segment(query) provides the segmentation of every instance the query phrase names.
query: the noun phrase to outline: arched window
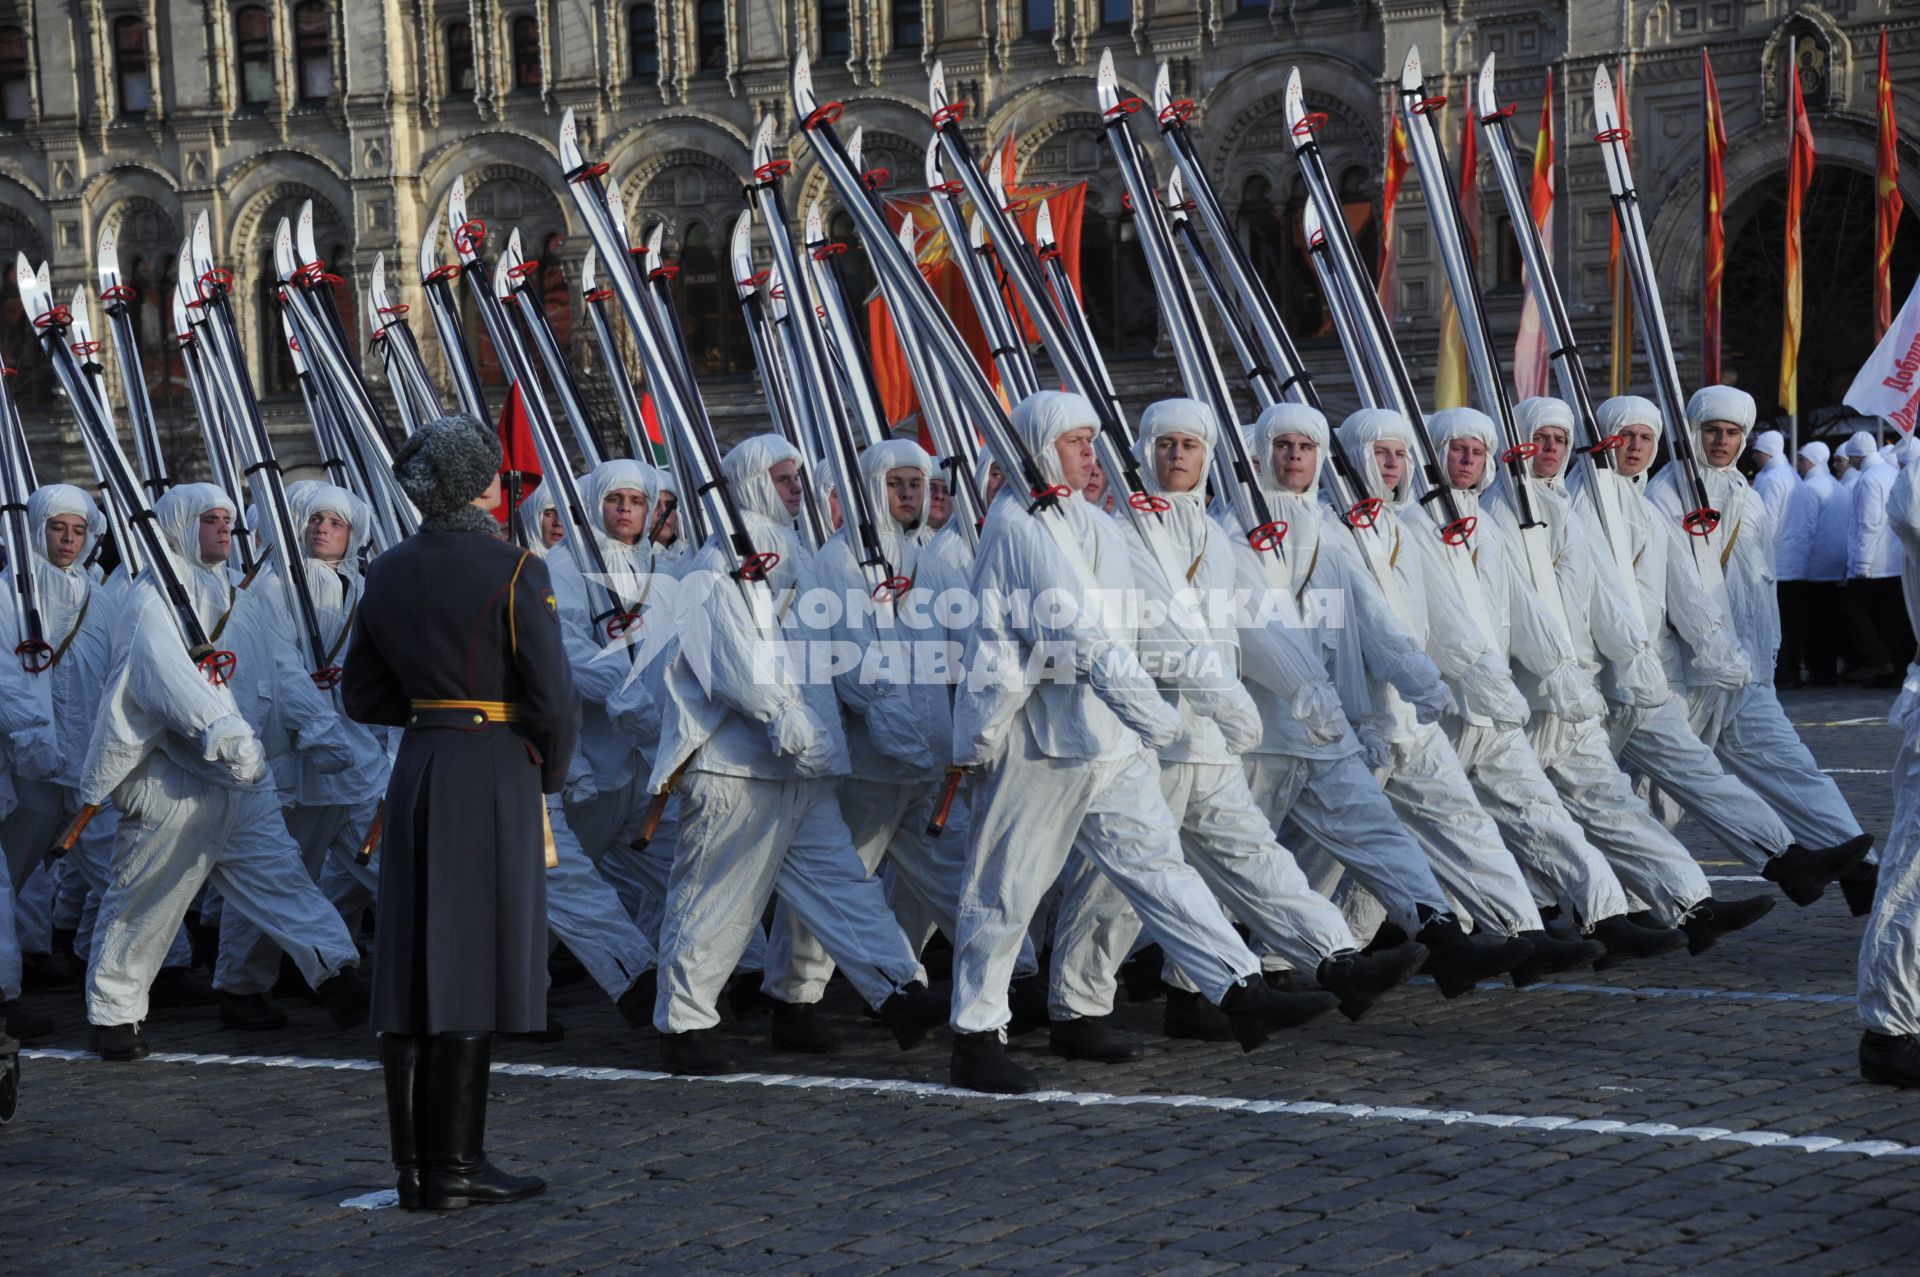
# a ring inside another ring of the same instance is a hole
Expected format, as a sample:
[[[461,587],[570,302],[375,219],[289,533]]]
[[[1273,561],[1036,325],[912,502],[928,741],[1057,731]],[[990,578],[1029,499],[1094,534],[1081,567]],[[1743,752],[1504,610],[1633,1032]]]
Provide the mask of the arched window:
[[[1051,38],[1055,24],[1055,0],[1020,0],[1022,24],[1021,33],[1025,37]]]
[[[684,232],[679,264],[680,272],[675,279],[676,298],[688,354],[696,373],[717,374],[743,371],[753,367],[736,291],[713,244],[710,230],[704,223],[694,222]]]
[[[725,0],[699,0],[697,19],[697,49],[699,70],[703,72],[725,72],[727,65],[727,39],[725,15]]]
[[[113,29],[114,57],[118,114],[121,119],[142,120],[152,105],[152,85],[148,57],[146,23],[138,17],[123,17],[115,22]]]
[[[294,8],[296,71],[300,102],[304,105],[319,105],[329,100],[335,91],[331,51],[328,6],[320,0],[304,0]]]
[[[894,50],[918,50],[925,46],[924,4],[922,0],[894,0],[890,11]]]
[[[449,23],[445,30],[446,64],[446,91],[448,96],[471,96],[475,88],[475,67],[471,25],[463,22]]]
[[[538,92],[542,86],[542,78],[538,24],[535,18],[527,15],[513,19],[510,30],[510,39],[514,90],[518,92]]]
[[[819,52],[826,56],[845,57],[851,48],[849,0],[819,0]]]
[[[655,5],[650,3],[632,5],[628,10],[629,74],[635,80],[656,80],[659,71],[658,42],[658,19]]]
[[[258,107],[271,103],[275,95],[271,16],[264,6],[250,5],[240,9],[235,16],[235,34],[240,101],[243,106]]]
[[[17,26],[0,27],[0,121],[13,124],[27,120],[31,113],[30,71],[24,30]]]
[[[1083,303],[1100,348],[1114,355],[1150,355],[1157,339],[1157,306],[1132,211],[1124,209],[1117,218],[1110,220],[1097,208],[1091,192],[1082,217],[1080,260]]]

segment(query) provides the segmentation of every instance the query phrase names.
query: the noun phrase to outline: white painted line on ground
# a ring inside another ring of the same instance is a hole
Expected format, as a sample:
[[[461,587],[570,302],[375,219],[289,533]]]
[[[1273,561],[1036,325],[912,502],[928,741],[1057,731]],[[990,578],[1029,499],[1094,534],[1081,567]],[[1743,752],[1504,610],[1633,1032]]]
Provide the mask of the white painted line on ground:
[[[1761,883],[1770,881],[1760,875],[1707,875],[1707,881],[1712,882],[1751,883]]]
[[[1549,980],[1517,989],[1505,984],[1488,984],[1479,986],[1478,992],[1493,994],[1531,994],[1546,993],[1583,994],[1660,999],[1711,999],[1828,1005],[1853,1005],[1856,1001],[1855,995],[1779,991],[1643,986],[1614,986]],[[1432,980],[1427,977],[1414,977],[1408,985],[1432,985]]]
[[[1807,722],[1797,722],[1792,725],[1796,728],[1830,728],[1866,725],[1886,725],[1886,719],[1882,717],[1863,717],[1843,720]]]
[[[398,1207],[398,1198],[397,1189],[385,1189],[371,1192],[343,1200],[339,1205],[344,1209],[367,1211],[394,1208]]]
[[[1830,775],[1890,775],[1892,769],[1861,768],[1821,768],[1822,773]]]
[[[747,1073],[709,1078],[681,1078],[658,1072],[620,1068],[494,1063],[491,1072],[504,1076],[600,1082],[675,1082],[807,1090],[826,1090],[1008,1104],[1234,1110],[1248,1114],[1401,1121],[1419,1124],[1480,1126],[1521,1130],[1548,1130],[1660,1139],[1686,1139],[1819,1153],[1920,1157],[1920,1147],[1882,1139],[1850,1139],[1821,1135],[1795,1136],[1776,1131],[1677,1126],[1661,1122],[1625,1122],[1609,1119],[1577,1119],[1569,1116],[1480,1113],[1465,1110],[1170,1094],[1123,1095],[1057,1090],[1014,1096],[986,1095],[935,1083],[846,1077]],[[156,1053],[148,1058],[154,1063],[378,1072],[378,1061],[213,1054]],[[81,1063],[105,1063],[89,1052],[58,1049],[31,1049],[21,1052],[26,1058]]]

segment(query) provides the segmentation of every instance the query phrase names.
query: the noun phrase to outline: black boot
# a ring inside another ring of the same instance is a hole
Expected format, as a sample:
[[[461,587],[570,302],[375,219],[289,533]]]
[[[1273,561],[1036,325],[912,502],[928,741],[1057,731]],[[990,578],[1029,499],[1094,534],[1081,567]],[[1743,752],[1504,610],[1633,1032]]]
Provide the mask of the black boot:
[[[14,1037],[23,1040],[34,1040],[52,1035],[57,1027],[51,1018],[31,1012],[18,1001],[0,1002],[0,1026]]]
[[[1906,1088],[1920,1088],[1920,1041],[1910,1035],[1888,1035],[1866,1030],[1862,1035],[1859,1050],[1860,1073],[1864,1080]]]
[[[880,1019],[893,1034],[901,1050],[908,1050],[924,1041],[930,1030],[947,1021],[951,998],[938,996],[919,981],[913,981],[898,988],[878,1009]]]
[[[220,996],[220,1020],[227,1028],[244,1031],[274,1031],[285,1029],[289,1022],[287,1015],[263,994],[237,994],[221,991]]]
[[[1664,928],[1641,926],[1619,915],[1601,920],[1592,927],[1591,938],[1601,943],[1607,952],[1593,963],[1595,971],[1607,970],[1625,960],[1658,956],[1672,952],[1688,944],[1688,934],[1679,928]]]
[[[1008,1001],[1011,1018],[1006,1030],[1009,1037],[1017,1037],[1049,1024],[1047,980],[1043,974],[1034,974],[1014,978],[1009,984]]]
[[[1514,987],[1519,988],[1536,983],[1550,975],[1588,965],[1605,955],[1607,950],[1599,941],[1577,937],[1569,939],[1557,937],[1543,929],[1523,932],[1517,938],[1526,941],[1530,947],[1529,955],[1510,970],[1510,978]]]
[[[187,967],[162,967],[149,988],[150,1007],[157,1009],[214,1005],[220,999],[209,981]]]
[[[1820,899],[1827,885],[1857,865],[1872,847],[1873,835],[1864,834],[1832,847],[1813,849],[1794,844],[1785,851],[1770,858],[1762,869],[1762,876],[1778,885],[1795,904],[1805,907]]]
[[[334,1026],[339,1029],[351,1028],[365,1023],[368,1018],[371,992],[356,967],[348,966],[315,987],[316,998],[328,1012]]]
[[[416,1210],[421,1208],[424,1159],[418,1138],[420,1113],[417,1105],[422,1096],[421,1048],[429,1039],[390,1033],[380,1035],[380,1052],[388,1113],[392,1159],[397,1177],[398,1204],[402,1209]]]
[[[484,1151],[491,1033],[437,1034],[427,1053],[428,1082],[425,1121],[419,1125],[426,1151],[426,1169],[420,1206],[430,1210],[460,1209],[472,1204],[492,1204],[522,1200],[545,1190],[544,1180],[507,1174],[490,1164]]]
[[[1265,1043],[1272,1032],[1302,1025],[1339,1006],[1338,996],[1327,992],[1301,993],[1281,993],[1270,988],[1263,978],[1257,974],[1243,979],[1228,989],[1218,1005],[1229,1021],[1236,1039],[1247,1053]]]
[[[1878,866],[1863,859],[1841,875],[1838,880],[1852,916],[1861,918],[1871,913],[1877,891],[1878,879]]]
[[[657,970],[649,969],[638,976],[624,993],[616,1000],[616,1007],[630,1029],[641,1030],[652,1027],[654,1007],[657,995]]]
[[[1696,904],[1682,921],[1681,928],[1686,935],[1690,954],[1697,956],[1709,949],[1723,936],[1750,925],[1771,911],[1775,901],[1771,895],[1758,895],[1739,900],[1724,901],[1711,897]]]
[[[1482,980],[1491,979],[1511,971],[1528,960],[1534,951],[1531,944],[1516,937],[1503,939],[1492,936],[1477,939],[1468,935],[1453,917],[1438,917],[1426,923],[1418,934],[1418,942],[1428,948],[1429,956],[1421,972],[1433,978],[1443,997],[1449,999],[1468,993]]]
[[[734,974],[728,980],[726,998],[729,1010],[736,1021],[743,1021],[758,1015],[769,1013],[775,1003],[761,988],[765,974],[759,971],[741,971]]]
[[[1381,995],[1404,982],[1420,969],[1430,954],[1423,944],[1410,942],[1368,955],[1356,951],[1332,955],[1322,961],[1316,975],[1318,986],[1339,998],[1339,1009],[1350,1022],[1358,1022]]]
[[[1169,1038],[1215,1042],[1236,1040],[1233,1028],[1227,1016],[1198,993],[1169,986],[1163,1018],[1163,1034]]]
[[[150,1048],[136,1024],[120,1024],[108,1026],[90,1025],[88,1048],[106,1061],[129,1062],[146,1058],[150,1053]]]
[[[1050,1048],[1056,1056],[1102,1063],[1123,1063],[1145,1057],[1145,1047],[1137,1040],[1113,1027],[1109,1016],[1086,1016],[1053,1021],[1050,1027]]]
[[[709,1028],[675,1033],[664,1033],[659,1036],[661,1068],[666,1072],[684,1076],[722,1075],[740,1072],[742,1065],[720,1039],[717,1030]]]
[[[816,1013],[817,1005],[812,1003],[786,1003],[776,999],[772,1011],[770,1037],[772,1050],[810,1054],[834,1054],[840,1049],[841,1042],[819,1019]]]
[[[53,992],[79,987],[85,976],[85,967],[69,953],[60,952],[56,941],[54,951],[45,953],[28,953],[22,955],[22,991],[28,993]]]
[[[1007,1058],[1002,1035],[997,1030],[975,1033],[954,1033],[950,1063],[950,1083],[953,1087],[995,1094],[1026,1094],[1039,1089],[1039,1082],[1033,1073]]]
[[[1167,988],[1161,977],[1164,961],[1164,953],[1158,944],[1148,944],[1122,963],[1119,974],[1129,1002],[1151,1001],[1160,998]]]

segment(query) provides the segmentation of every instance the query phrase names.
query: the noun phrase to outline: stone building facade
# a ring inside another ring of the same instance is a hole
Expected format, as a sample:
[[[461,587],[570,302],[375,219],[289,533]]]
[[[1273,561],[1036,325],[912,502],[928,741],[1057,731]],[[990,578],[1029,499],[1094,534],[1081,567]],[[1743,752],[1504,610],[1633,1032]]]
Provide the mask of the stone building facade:
[[[209,214],[218,255],[238,272],[252,368],[264,397],[277,402],[292,390],[266,290],[276,222],[312,199],[322,248],[354,296],[382,251],[407,300],[419,302],[412,269],[423,228],[464,173],[474,216],[509,227],[573,280],[586,240],[560,187],[554,140],[562,109],[574,108],[591,153],[609,162],[636,224],[664,220],[695,359],[717,400],[750,414],[749,363],[723,258],[758,118],[769,112],[793,134],[787,76],[797,46],[813,50],[816,85],[866,131],[868,165],[891,169],[902,191],[920,186],[927,69],[937,56],[977,138],[1016,136],[1024,181],[1088,181],[1082,275],[1100,338],[1119,355],[1153,355],[1152,303],[1094,104],[1092,74],[1101,50],[1113,50],[1123,78],[1143,90],[1166,60],[1177,93],[1199,103],[1194,125],[1209,172],[1337,408],[1346,375],[1299,244],[1300,188],[1284,136],[1281,97],[1288,68],[1301,67],[1311,105],[1331,117],[1321,135],[1364,252],[1377,253],[1382,154],[1391,88],[1409,45],[1458,103],[1485,52],[1500,54],[1502,95],[1520,103],[1515,136],[1529,148],[1548,69],[1557,79],[1560,162],[1555,234],[1563,281],[1589,351],[1604,349],[1608,207],[1591,121],[1590,86],[1597,65],[1627,67],[1637,172],[1686,377],[1697,368],[1701,196],[1699,50],[1712,49],[1733,144],[1727,164],[1729,231],[1783,183],[1785,60],[1801,57],[1824,170],[1872,183],[1876,38],[1889,29],[1900,113],[1920,138],[1920,7],[1891,0],[1796,4],[1774,0],[955,0],[0,0],[0,251],[49,259],[60,292],[91,278],[93,247],[102,227],[116,227],[126,270],[143,295],[139,325],[162,412],[187,411],[166,361],[171,324],[159,305],[173,251],[194,217]],[[1397,210],[1396,313],[1417,377],[1430,371],[1442,278],[1416,177],[1409,177]],[[1504,211],[1490,181],[1483,187],[1482,274],[1497,331],[1512,332],[1521,301],[1516,254],[1504,242]],[[49,424],[58,418],[7,271],[0,297],[0,343],[25,372],[16,384]],[[801,143],[788,207],[831,196]],[[1907,202],[1920,207],[1920,150],[1901,148]],[[1122,377],[1151,390],[1168,378],[1151,360]],[[560,320],[577,313],[577,293],[554,288],[548,304]],[[1768,248],[1756,233],[1745,248],[1761,271]],[[1911,280],[1918,244],[1895,264]],[[1765,381],[1730,353],[1734,375]],[[1808,329],[1823,322],[1810,292]]]

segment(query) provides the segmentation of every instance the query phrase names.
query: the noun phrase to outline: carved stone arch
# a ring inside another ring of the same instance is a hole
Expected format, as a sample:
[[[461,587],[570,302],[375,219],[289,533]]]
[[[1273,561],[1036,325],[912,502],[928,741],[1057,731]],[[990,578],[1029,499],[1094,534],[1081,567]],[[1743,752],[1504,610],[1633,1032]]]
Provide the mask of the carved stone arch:
[[[1207,166],[1222,202],[1233,213],[1247,178],[1257,173],[1267,178],[1275,192],[1286,192],[1299,177],[1284,116],[1284,91],[1257,103],[1240,114],[1224,130]],[[1325,168],[1337,184],[1348,171],[1358,168],[1370,174],[1379,173],[1381,145],[1376,116],[1336,97],[1309,98],[1310,109],[1326,113],[1328,120],[1319,131]]]
[[[735,199],[746,176],[704,150],[682,147],[654,152],[623,179],[620,187],[629,221],[637,221],[649,213],[657,221],[675,216],[673,211],[721,206]]]
[[[1783,118],[1788,112],[1787,58],[1796,52],[1802,68],[1802,94],[1808,113],[1821,114],[1847,109],[1853,81],[1852,48],[1847,35],[1829,13],[1810,5],[1798,7],[1777,25],[1761,48],[1762,83],[1765,119]]]
[[[219,174],[213,184],[224,193],[223,203],[227,210],[237,209],[254,200],[261,191],[289,182],[296,182],[308,186],[338,209],[352,209],[351,191],[346,173],[322,157],[310,152],[285,149],[273,149],[255,153]]]
[[[444,217],[446,197],[456,176],[465,173],[470,194],[476,185],[475,176],[479,170],[505,167],[546,188],[551,194],[558,191],[562,176],[556,150],[547,142],[529,134],[513,130],[498,129],[460,135],[435,149],[422,159],[419,188],[429,194],[428,207],[436,217]],[[554,195],[563,212],[570,217],[571,198],[563,200]]]
[[[236,300],[242,339],[256,391],[265,397],[292,393],[295,387],[272,292],[274,280],[273,243],[281,218],[296,219],[305,201],[313,201],[315,244],[336,271],[346,264],[354,243],[351,200],[336,202],[325,192],[303,182],[288,180],[258,187],[240,205],[229,226],[227,263],[234,271]],[[351,325],[354,313],[349,304],[342,309]]]
[[[114,231],[119,259],[124,272],[131,273],[137,256],[166,264],[168,276],[172,275],[172,263],[182,238],[183,230],[179,222],[177,201],[163,204],[145,195],[127,195],[108,206],[98,220],[102,230],[110,228]]]
[[[1284,131],[1284,93],[1288,72],[1299,67],[1307,110],[1326,112],[1331,120],[1320,132],[1321,145],[1329,150],[1369,138],[1376,156],[1382,143],[1383,109],[1379,86],[1379,64],[1366,65],[1318,48],[1309,53],[1291,50],[1258,59],[1230,73],[1199,101],[1201,109],[1192,125],[1205,169],[1218,180],[1236,151],[1244,151],[1247,132],[1269,124]],[[1284,167],[1292,167],[1291,145],[1284,143],[1273,149]]]
[[[20,299],[11,268],[0,273],[0,352],[9,367],[18,370],[19,376],[10,386],[19,403],[40,406],[52,401],[52,377],[45,365],[33,327]],[[12,198],[0,199],[0,261],[11,263],[22,252],[34,264],[47,260],[51,236],[44,220],[45,205],[19,199],[11,181],[0,177],[0,191]]]
[[[692,150],[704,153],[707,159],[736,174],[736,181],[745,181],[750,168],[751,138],[733,124],[717,116],[693,112],[677,112],[673,115],[653,117],[608,139],[602,157],[610,166],[613,180],[625,195],[637,180],[645,181],[663,153],[670,151]]]
[[[1063,112],[1020,137],[1017,148],[1019,170],[1023,181],[1065,180],[1090,177],[1111,165],[1111,151],[1103,132],[1103,123],[1097,111]]]
[[[177,182],[172,175],[150,164],[121,162],[114,164],[90,176],[81,188],[81,195],[98,221],[100,213],[131,194],[139,194],[164,205],[178,203]]]

